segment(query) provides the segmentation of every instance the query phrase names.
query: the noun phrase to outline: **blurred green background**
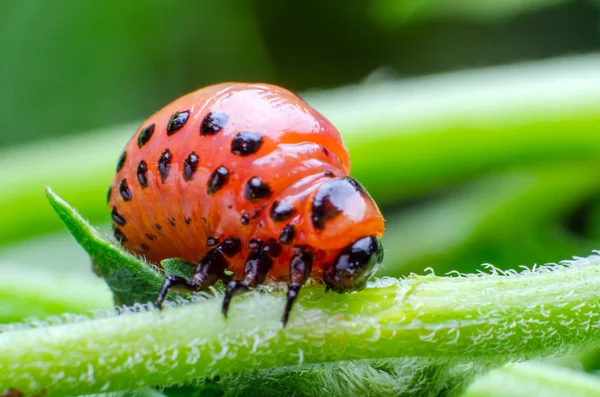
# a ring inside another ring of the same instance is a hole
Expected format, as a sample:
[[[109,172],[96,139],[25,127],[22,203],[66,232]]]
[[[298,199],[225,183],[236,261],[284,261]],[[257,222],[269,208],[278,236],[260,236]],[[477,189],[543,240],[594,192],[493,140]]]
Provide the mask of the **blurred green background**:
[[[221,81],[265,81],[295,90],[339,127],[351,152],[353,172],[379,202],[387,221],[385,267],[379,275],[401,276],[431,267],[440,275],[451,270],[474,271],[484,262],[508,269],[588,255],[600,246],[600,54],[600,2],[557,0],[438,1],[434,0],[306,1],[301,2],[154,0],[116,2],[12,0],[0,2],[0,181],[0,279],[23,284],[34,295],[42,286],[49,295],[55,284],[81,277],[80,288],[99,299],[87,303],[100,306],[109,303],[109,293],[90,271],[87,258],[64,229],[44,199],[43,188],[48,185],[96,224],[106,225],[110,217],[104,199],[120,150],[143,119],[181,94]],[[15,321],[27,315],[44,315],[83,309],[68,305],[69,299],[56,298],[57,306],[23,306],[9,297],[0,302],[0,321]]]

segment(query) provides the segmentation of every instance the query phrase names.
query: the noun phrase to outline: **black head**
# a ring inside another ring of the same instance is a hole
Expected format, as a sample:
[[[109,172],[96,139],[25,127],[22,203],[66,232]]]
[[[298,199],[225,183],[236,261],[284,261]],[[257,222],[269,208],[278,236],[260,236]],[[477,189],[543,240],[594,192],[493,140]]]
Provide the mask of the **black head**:
[[[359,239],[341,250],[333,264],[326,269],[323,277],[324,281],[328,288],[340,293],[360,290],[366,287],[367,280],[376,272],[378,265],[383,261],[383,249],[379,238],[375,236],[367,236]]]

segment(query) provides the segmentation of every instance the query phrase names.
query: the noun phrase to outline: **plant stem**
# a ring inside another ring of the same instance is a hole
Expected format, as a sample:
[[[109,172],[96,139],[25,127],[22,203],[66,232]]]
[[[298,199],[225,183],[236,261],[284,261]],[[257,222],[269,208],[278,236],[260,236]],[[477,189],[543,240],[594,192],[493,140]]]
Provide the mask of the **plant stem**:
[[[529,397],[533,396],[556,397],[596,397],[600,395],[600,379],[593,375],[567,368],[532,362],[516,364],[509,364],[491,371],[468,387],[462,397]]]
[[[108,318],[9,332],[0,334],[0,390],[15,387],[26,392],[35,392],[42,388],[57,394],[80,394],[191,381],[200,378],[258,369],[356,359],[418,356],[469,361],[476,359],[499,363],[542,355],[559,353],[597,341],[600,336],[599,315],[600,257],[593,256],[570,263],[566,266],[547,267],[517,275],[503,276],[496,273],[477,277],[413,277],[403,280],[381,280],[364,291],[350,295],[326,294],[321,287],[305,288],[287,328],[283,329],[280,322],[284,302],[283,295],[254,292],[235,299],[228,320],[221,315],[219,299],[204,300],[200,303],[173,307],[162,312],[145,311]]]

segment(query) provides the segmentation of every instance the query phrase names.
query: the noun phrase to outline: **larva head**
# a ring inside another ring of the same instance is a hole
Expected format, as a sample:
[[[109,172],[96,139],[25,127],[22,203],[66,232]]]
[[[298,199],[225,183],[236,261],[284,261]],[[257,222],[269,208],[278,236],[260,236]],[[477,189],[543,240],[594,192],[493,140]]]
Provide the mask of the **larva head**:
[[[364,288],[369,278],[373,275],[383,258],[383,251],[380,240],[384,230],[384,223],[383,218],[376,204],[362,186],[355,180],[349,177],[330,179],[318,188],[309,202],[311,218],[308,224],[311,229],[309,235],[315,239],[308,243],[313,246],[328,250],[334,249],[337,254],[333,262],[325,264],[323,271],[323,278],[328,287],[338,292],[357,290]]]

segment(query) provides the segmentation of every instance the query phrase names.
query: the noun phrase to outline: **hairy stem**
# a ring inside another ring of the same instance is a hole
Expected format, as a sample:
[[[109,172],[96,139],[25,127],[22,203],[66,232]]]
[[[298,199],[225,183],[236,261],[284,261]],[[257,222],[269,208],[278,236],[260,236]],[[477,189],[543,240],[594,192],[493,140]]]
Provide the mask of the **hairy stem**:
[[[597,341],[600,334],[599,314],[600,257],[592,256],[563,265],[506,275],[496,274],[471,277],[441,277],[429,276],[381,280],[364,291],[349,295],[327,294],[319,287],[305,288],[287,328],[283,329],[280,322],[284,300],[282,294],[251,293],[234,300],[228,321],[220,314],[220,300],[209,299],[193,304],[172,307],[162,312],[152,310],[74,323],[0,333],[0,390],[15,387],[27,392],[43,388],[56,393],[88,393],[191,381],[200,378],[258,369],[344,360],[418,356],[469,361],[475,359],[499,363],[546,354],[554,354]]]
[[[507,396],[518,397],[529,397],[534,396],[557,397],[571,396],[584,397],[595,397],[600,395],[600,381],[597,376],[567,368],[531,362],[526,363],[510,364],[491,371],[468,387],[463,397],[503,397]]]

